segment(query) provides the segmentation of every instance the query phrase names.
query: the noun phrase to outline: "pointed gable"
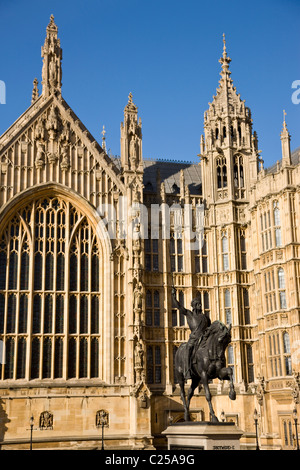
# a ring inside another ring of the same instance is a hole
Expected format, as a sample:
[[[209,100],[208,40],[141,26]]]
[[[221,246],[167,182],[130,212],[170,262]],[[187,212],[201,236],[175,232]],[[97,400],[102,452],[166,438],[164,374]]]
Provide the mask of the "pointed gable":
[[[16,194],[34,186],[51,181],[74,189],[97,207],[102,194],[107,194],[111,192],[124,193],[126,189],[118,176],[120,171],[79,119],[62,97],[60,93],[61,59],[61,51],[57,36],[57,27],[52,16],[47,29],[47,36],[42,51],[44,61],[43,66],[43,90],[41,96],[38,96],[37,79],[35,79],[31,105],[0,138],[0,206],[4,204]],[[56,72],[60,70],[56,81],[50,79],[48,62],[54,59],[54,55],[57,59],[56,64]]]

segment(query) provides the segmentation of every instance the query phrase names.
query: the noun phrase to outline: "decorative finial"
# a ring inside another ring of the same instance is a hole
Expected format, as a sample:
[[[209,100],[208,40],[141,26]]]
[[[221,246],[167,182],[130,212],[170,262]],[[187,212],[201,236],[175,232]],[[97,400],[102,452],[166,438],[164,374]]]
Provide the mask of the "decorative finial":
[[[283,127],[280,135],[282,146],[282,160],[283,166],[290,165],[291,163],[291,156],[290,143],[291,137],[288,131],[286,121],[286,117],[287,113],[283,109]]]
[[[106,134],[105,127],[103,124],[103,129],[101,133],[102,135],[102,149],[106,151],[106,140],[105,136]]]
[[[124,110],[124,112],[132,112],[137,113],[137,107],[134,103],[133,100],[133,96],[131,92],[130,92],[128,96],[128,102]]]
[[[287,114],[285,110],[283,110],[283,131],[289,132],[287,131],[286,116]]]
[[[225,33],[223,33],[223,57],[227,55],[226,50],[226,44]]]
[[[54,21],[54,17],[52,14],[50,17],[50,21],[46,29],[46,35],[45,42],[42,48],[43,67],[42,72],[42,91],[43,95],[48,95],[51,93],[61,93],[61,85],[62,71],[61,66],[62,54],[62,50],[60,46],[60,41],[57,36],[58,28]]]
[[[31,104],[32,104],[38,99],[39,95],[38,86],[38,81],[36,77],[33,82],[33,86],[32,97]]]
[[[225,33],[223,33],[223,54],[219,61],[221,63],[222,67],[222,71],[221,76],[223,72],[230,74],[229,67],[231,60],[227,55],[226,46]]]
[[[49,30],[53,31],[57,31],[57,26],[54,21],[54,16],[55,15],[51,14],[50,19],[50,21],[47,27],[48,32]]]

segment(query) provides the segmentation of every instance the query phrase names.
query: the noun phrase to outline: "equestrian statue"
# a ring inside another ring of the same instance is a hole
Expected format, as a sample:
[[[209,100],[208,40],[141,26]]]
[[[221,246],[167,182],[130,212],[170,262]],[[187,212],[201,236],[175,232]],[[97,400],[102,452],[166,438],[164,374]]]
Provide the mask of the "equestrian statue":
[[[190,401],[194,394],[195,389],[199,386],[204,386],[206,399],[208,403],[212,422],[218,422],[211,403],[211,395],[209,387],[209,381],[217,378],[230,381],[230,387],[229,396],[231,400],[236,400],[236,393],[234,389],[233,376],[233,372],[231,367],[226,367],[225,351],[228,345],[231,341],[231,325],[228,327],[218,320],[211,323],[209,317],[206,313],[202,313],[201,300],[200,298],[193,299],[191,303],[192,310],[185,309],[176,299],[176,289],[172,286],[172,295],[174,304],[186,318],[191,332],[188,342],[181,345],[178,349],[175,356],[175,383],[179,384],[181,392],[181,397],[184,408],[184,417],[185,421],[190,421],[189,411]],[[184,386],[187,379],[191,379],[191,384],[186,398]]]

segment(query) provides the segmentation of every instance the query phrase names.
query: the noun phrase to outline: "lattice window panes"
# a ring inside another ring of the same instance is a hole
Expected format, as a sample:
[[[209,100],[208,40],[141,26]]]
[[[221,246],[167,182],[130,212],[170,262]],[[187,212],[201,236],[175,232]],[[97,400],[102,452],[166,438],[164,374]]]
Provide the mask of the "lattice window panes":
[[[271,215],[270,211],[267,206],[263,211],[260,216],[261,239],[261,244],[263,252],[268,250],[272,248],[272,243],[271,222]]]
[[[231,298],[231,294],[229,289],[226,289],[224,292],[224,301],[225,319],[225,323],[228,324],[232,324],[232,315]]]
[[[221,245],[222,263],[223,271],[228,271],[229,269],[229,244],[227,231],[223,231],[221,234]]]
[[[148,384],[162,384],[162,355],[161,346],[157,345],[148,345],[147,348],[147,380]]]
[[[216,166],[217,184],[217,188],[219,189],[226,188],[227,186],[227,169],[226,158],[221,156],[216,159]]]
[[[249,289],[247,288],[242,288],[241,293],[242,310],[244,314],[243,317],[243,321],[245,325],[247,325],[251,324],[250,310],[249,293]]]
[[[281,437],[283,449],[287,450],[291,450],[294,449],[296,439],[295,439],[292,420],[292,416],[288,416],[284,417],[281,417],[280,422]]]
[[[235,373],[236,369],[235,364],[235,360],[234,349],[232,345],[229,345],[227,349],[227,366],[232,368],[233,374],[233,378],[234,382],[236,380]]]
[[[239,237],[239,257],[240,269],[242,270],[246,270],[247,268],[247,256],[246,241],[245,232],[244,230],[240,230],[238,231]]]
[[[264,273],[265,295],[266,312],[271,312],[276,310],[277,308],[275,280],[274,270],[270,270]]]
[[[281,352],[279,333],[269,334],[269,356],[270,368],[271,376],[274,377],[278,376],[282,376]]]
[[[198,273],[207,273],[208,271],[208,259],[207,240],[207,236],[205,235],[199,235],[198,237],[197,235],[196,248],[192,251],[194,252],[195,268],[195,272]]]
[[[155,271],[155,272],[159,270],[159,240],[157,239],[151,239],[150,237],[147,239],[145,239],[145,267],[146,271],[151,271],[149,272]]]
[[[124,259],[122,255],[116,255],[114,261],[114,333],[114,377],[117,382],[121,377],[125,377],[126,353],[125,348],[126,328],[125,319],[126,315],[125,315],[124,275]]]
[[[79,377],[81,372],[87,377],[99,377],[100,345],[100,270],[101,254],[93,229],[84,216],[71,204],[55,197],[44,197],[33,202],[17,212],[8,223],[0,235],[0,259],[1,263],[0,286],[0,338],[6,345],[6,364],[1,373],[1,379],[31,379]],[[84,346],[80,348],[78,339],[85,338]],[[79,331],[80,319],[84,326],[83,330]],[[79,362],[81,358],[84,362],[80,369]],[[87,259],[81,260],[84,255]]]
[[[254,382],[254,364],[253,353],[253,349],[252,345],[248,344],[246,344],[246,349],[247,367],[247,379],[248,383]]]
[[[69,356],[68,368],[68,377],[91,378],[99,376],[100,368],[100,303],[101,299],[100,292],[100,249],[93,231],[85,217],[79,224],[72,240],[70,251],[70,276],[69,283],[70,287],[69,306],[69,320],[68,324],[69,340],[69,354],[76,363],[76,368]],[[70,216],[70,220],[78,224],[76,215],[73,211]]]
[[[146,295],[146,326],[152,326],[159,327],[160,325],[160,295],[158,291],[156,290],[147,290]]]
[[[243,157],[239,155],[236,155],[234,159],[234,166],[233,170],[234,174],[234,187],[237,188],[244,188],[244,176],[243,161]]]
[[[287,308],[286,297],[286,293],[285,286],[286,288],[285,281],[285,276],[283,268],[279,268],[277,273],[278,275],[278,280],[279,300],[279,304],[281,309],[285,309]]]
[[[274,223],[275,243],[276,247],[280,247],[282,246],[281,227],[280,214],[279,203],[278,201],[274,201],[273,204],[273,213]]]
[[[171,266],[171,272],[183,272],[184,267],[183,266],[183,242],[182,235],[179,231],[175,231],[170,234],[169,247],[170,258]]]
[[[292,364],[291,355],[290,338],[288,333],[284,332],[282,336],[283,344],[283,359],[285,367],[285,375],[290,376],[292,375]]]

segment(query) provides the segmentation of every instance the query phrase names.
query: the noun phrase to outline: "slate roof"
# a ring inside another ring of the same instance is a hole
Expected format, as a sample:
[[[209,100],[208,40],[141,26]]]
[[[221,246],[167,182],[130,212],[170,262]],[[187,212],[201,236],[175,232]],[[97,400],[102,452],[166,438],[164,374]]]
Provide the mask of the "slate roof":
[[[157,191],[157,172],[159,171],[161,182],[164,182],[166,193],[175,193],[179,192],[180,184],[180,172],[183,170],[185,185],[187,185],[191,194],[200,194],[201,188],[201,170],[200,165],[191,163],[177,162],[173,162],[144,160],[144,191]],[[179,188],[177,192],[176,186]]]
[[[144,175],[143,180],[145,192],[157,192],[157,173],[159,170],[161,182],[165,182],[165,189],[166,193],[175,193],[179,192],[180,184],[180,173],[183,169],[185,184],[189,187],[190,194],[199,195],[201,194],[201,169],[200,165],[196,163],[156,160],[143,160],[144,170]],[[300,163],[300,147],[299,147],[293,151],[291,155],[292,164],[296,165]],[[277,170],[277,162],[275,164],[265,169],[266,173],[275,173]],[[120,157],[113,157],[113,161],[120,170],[121,166]],[[279,162],[279,169],[281,166],[281,159]],[[176,186],[178,187],[178,191],[176,190]]]
[[[175,193],[177,192],[174,187],[174,183],[178,188],[178,192],[180,187],[180,173],[183,169],[185,183],[188,187],[191,194],[200,195],[201,189],[201,166],[195,163],[157,160],[143,159],[144,173],[143,181],[144,185],[144,191],[149,192],[157,192],[157,176],[159,170],[161,182],[165,182],[165,189],[166,193]],[[121,167],[120,157],[112,157],[115,165],[120,169]]]
[[[291,159],[292,165],[298,165],[300,162],[300,147],[297,147],[291,154]],[[277,164],[277,162],[271,166],[265,169],[265,171],[267,174],[276,172],[278,167],[281,168],[282,164],[282,160],[278,160],[279,164]]]

